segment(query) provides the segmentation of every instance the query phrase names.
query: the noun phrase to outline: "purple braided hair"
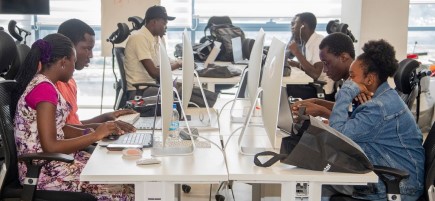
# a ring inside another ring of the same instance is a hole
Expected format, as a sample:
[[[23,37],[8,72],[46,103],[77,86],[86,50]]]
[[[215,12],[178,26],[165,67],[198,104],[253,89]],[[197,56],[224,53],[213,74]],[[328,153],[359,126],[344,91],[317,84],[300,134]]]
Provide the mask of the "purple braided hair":
[[[39,39],[32,44],[32,49],[35,46],[39,48],[41,53],[40,60],[42,64],[46,64],[50,61],[51,51],[52,49],[51,44],[50,44],[46,41],[42,39]]]

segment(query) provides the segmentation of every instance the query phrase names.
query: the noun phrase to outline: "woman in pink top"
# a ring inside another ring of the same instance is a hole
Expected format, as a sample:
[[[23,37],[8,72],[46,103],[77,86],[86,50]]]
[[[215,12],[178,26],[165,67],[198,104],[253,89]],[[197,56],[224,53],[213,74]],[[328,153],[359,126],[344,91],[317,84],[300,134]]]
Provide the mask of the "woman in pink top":
[[[88,131],[66,125],[65,120],[71,108],[52,83],[59,81],[66,82],[73,76],[76,54],[71,41],[61,34],[50,34],[34,43],[24,63],[26,67],[21,69],[16,78],[20,86],[19,91],[20,97],[18,101],[14,122],[15,128],[15,135],[18,156],[22,154],[45,152],[70,154],[76,160],[72,163],[52,162],[45,165],[41,170],[38,182],[37,188],[43,190],[55,190],[81,192],[86,192],[94,195],[100,200],[134,200],[134,187],[130,185],[91,185],[85,182],[80,182],[79,176],[91,154],[81,150],[112,133],[123,134],[114,122],[107,122],[102,124],[93,132],[83,135],[83,133]],[[23,182],[27,170],[24,164],[19,164],[19,171],[20,181]]]

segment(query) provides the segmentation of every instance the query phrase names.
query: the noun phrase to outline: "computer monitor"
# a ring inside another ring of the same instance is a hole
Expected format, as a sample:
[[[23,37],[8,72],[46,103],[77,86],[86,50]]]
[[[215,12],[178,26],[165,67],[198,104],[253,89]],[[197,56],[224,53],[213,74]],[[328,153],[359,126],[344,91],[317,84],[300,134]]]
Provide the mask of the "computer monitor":
[[[222,43],[217,41],[214,41],[214,46],[207,58],[205,62],[204,63],[204,68],[207,68],[208,66],[208,64],[214,63],[214,62],[216,59],[221,49],[221,47],[220,49]]]
[[[192,46],[191,42],[189,38],[190,37],[187,30],[185,29],[183,33],[183,37],[182,40],[183,44],[182,71],[182,107],[186,110],[188,106],[192,93],[193,89],[194,77],[194,59]]]
[[[250,99],[251,105],[256,103],[255,102],[257,97],[255,96],[259,85],[260,78],[261,68],[263,53],[263,49],[265,37],[265,33],[262,28],[261,28],[258,33],[251,51],[250,58],[248,66],[248,72],[249,72],[247,80],[247,84],[248,98]]]
[[[201,122],[201,120],[195,121],[191,121],[188,123],[190,126],[201,127],[211,126],[211,118],[210,109],[206,100],[206,97],[197,73],[194,69],[194,61],[193,50],[192,45],[190,39],[190,35],[186,29],[185,29],[183,33],[182,42],[183,40],[183,52],[182,67],[183,65],[182,74],[182,106],[185,112],[187,110],[191,97],[193,90],[195,75],[200,89],[203,100],[205,104],[208,115],[208,121]]]
[[[238,114],[234,114],[234,108],[238,99],[240,91],[245,91],[245,96],[246,94],[249,101],[248,109],[252,105],[256,104],[257,98],[256,93],[259,86],[261,69],[262,62],[263,56],[263,49],[265,37],[265,32],[261,29],[260,29],[255,40],[253,47],[250,54],[250,59],[248,65],[247,73],[248,74],[244,73],[239,84],[239,88],[245,86],[245,90],[238,89],[238,90],[231,107],[231,122],[243,123],[245,121],[248,111],[249,110],[243,110],[242,115]],[[241,82],[246,82],[246,86],[244,83]],[[247,78],[244,77],[247,76]]]
[[[287,134],[291,134],[292,133],[293,125],[293,115],[290,106],[286,89],[285,85],[281,87],[280,103],[279,110],[279,114],[277,126],[280,130]]]
[[[169,134],[169,130],[173,109],[172,104],[173,106],[173,85],[172,72],[170,62],[164,46],[160,42],[160,92],[161,112],[162,132],[163,140],[162,142],[164,147],[166,141]]]
[[[261,110],[264,127],[271,143],[274,147],[276,146],[275,142],[277,126],[281,91],[281,86],[282,82],[284,61],[285,55],[286,43],[283,42],[275,38],[273,38],[266,60],[263,70],[262,78],[261,83],[262,93],[260,97],[261,103]]]
[[[244,60],[243,56],[242,45],[241,37],[236,37],[231,39],[232,45],[233,57],[234,63],[242,62]]]
[[[279,107],[280,103],[281,87],[284,61],[286,44],[274,37],[268,52],[266,61],[263,69],[261,85],[256,92],[255,98],[260,96],[263,125],[269,139],[272,148],[276,148],[276,132],[278,120]],[[246,131],[250,124],[250,120],[256,105],[252,105],[250,109],[243,128],[239,137],[239,149],[242,154],[255,154],[259,152],[259,149],[264,151],[264,148],[258,148],[254,145],[249,145],[243,144],[243,139],[247,136]]]
[[[176,90],[173,85],[172,72],[170,62],[165,47],[162,43],[162,41],[159,41],[160,63],[160,97],[161,107],[162,137],[162,142],[158,143],[154,143],[151,153],[154,156],[177,155],[185,155],[192,154],[194,150],[194,145],[192,141],[192,146],[179,147],[175,147],[167,146],[167,141],[169,134],[169,130],[173,109],[172,107],[174,98],[174,92],[178,95]],[[185,115],[182,107],[181,109],[182,111],[180,115]],[[161,143],[161,147],[157,145]],[[159,139],[155,137],[154,139]]]

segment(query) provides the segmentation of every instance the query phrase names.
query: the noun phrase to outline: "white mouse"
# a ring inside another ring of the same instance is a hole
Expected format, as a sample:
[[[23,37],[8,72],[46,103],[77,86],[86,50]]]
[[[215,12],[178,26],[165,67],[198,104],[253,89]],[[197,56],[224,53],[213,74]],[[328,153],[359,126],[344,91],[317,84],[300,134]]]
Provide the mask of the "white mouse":
[[[136,161],[137,166],[138,165],[143,165],[156,164],[160,164],[161,162],[161,161],[155,158],[142,158]]]

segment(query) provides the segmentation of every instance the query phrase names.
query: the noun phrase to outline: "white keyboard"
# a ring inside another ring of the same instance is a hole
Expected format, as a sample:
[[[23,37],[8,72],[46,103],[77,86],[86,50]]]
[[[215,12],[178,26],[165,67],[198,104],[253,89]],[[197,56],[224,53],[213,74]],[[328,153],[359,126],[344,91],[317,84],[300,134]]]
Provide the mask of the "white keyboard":
[[[141,117],[133,124],[135,128],[139,129],[140,130],[152,130],[154,127],[154,117]],[[156,118],[155,129],[157,130],[161,130],[161,118],[159,117]]]
[[[138,133],[134,134],[126,135],[128,137],[123,138],[121,143],[124,144],[137,144],[141,145],[147,143],[145,142],[150,142],[151,138],[152,134],[151,136],[149,133]]]
[[[191,140],[167,140],[166,143],[166,147],[177,148],[188,147],[192,146],[192,144]],[[211,148],[211,146],[210,142],[206,141],[200,141],[196,140],[194,141],[196,149],[197,148]],[[153,148],[154,147],[162,147],[162,142],[154,142]]]
[[[129,114],[120,116],[115,120],[120,120],[128,123],[133,124],[139,119],[140,115],[140,113],[136,113],[132,114]]]

